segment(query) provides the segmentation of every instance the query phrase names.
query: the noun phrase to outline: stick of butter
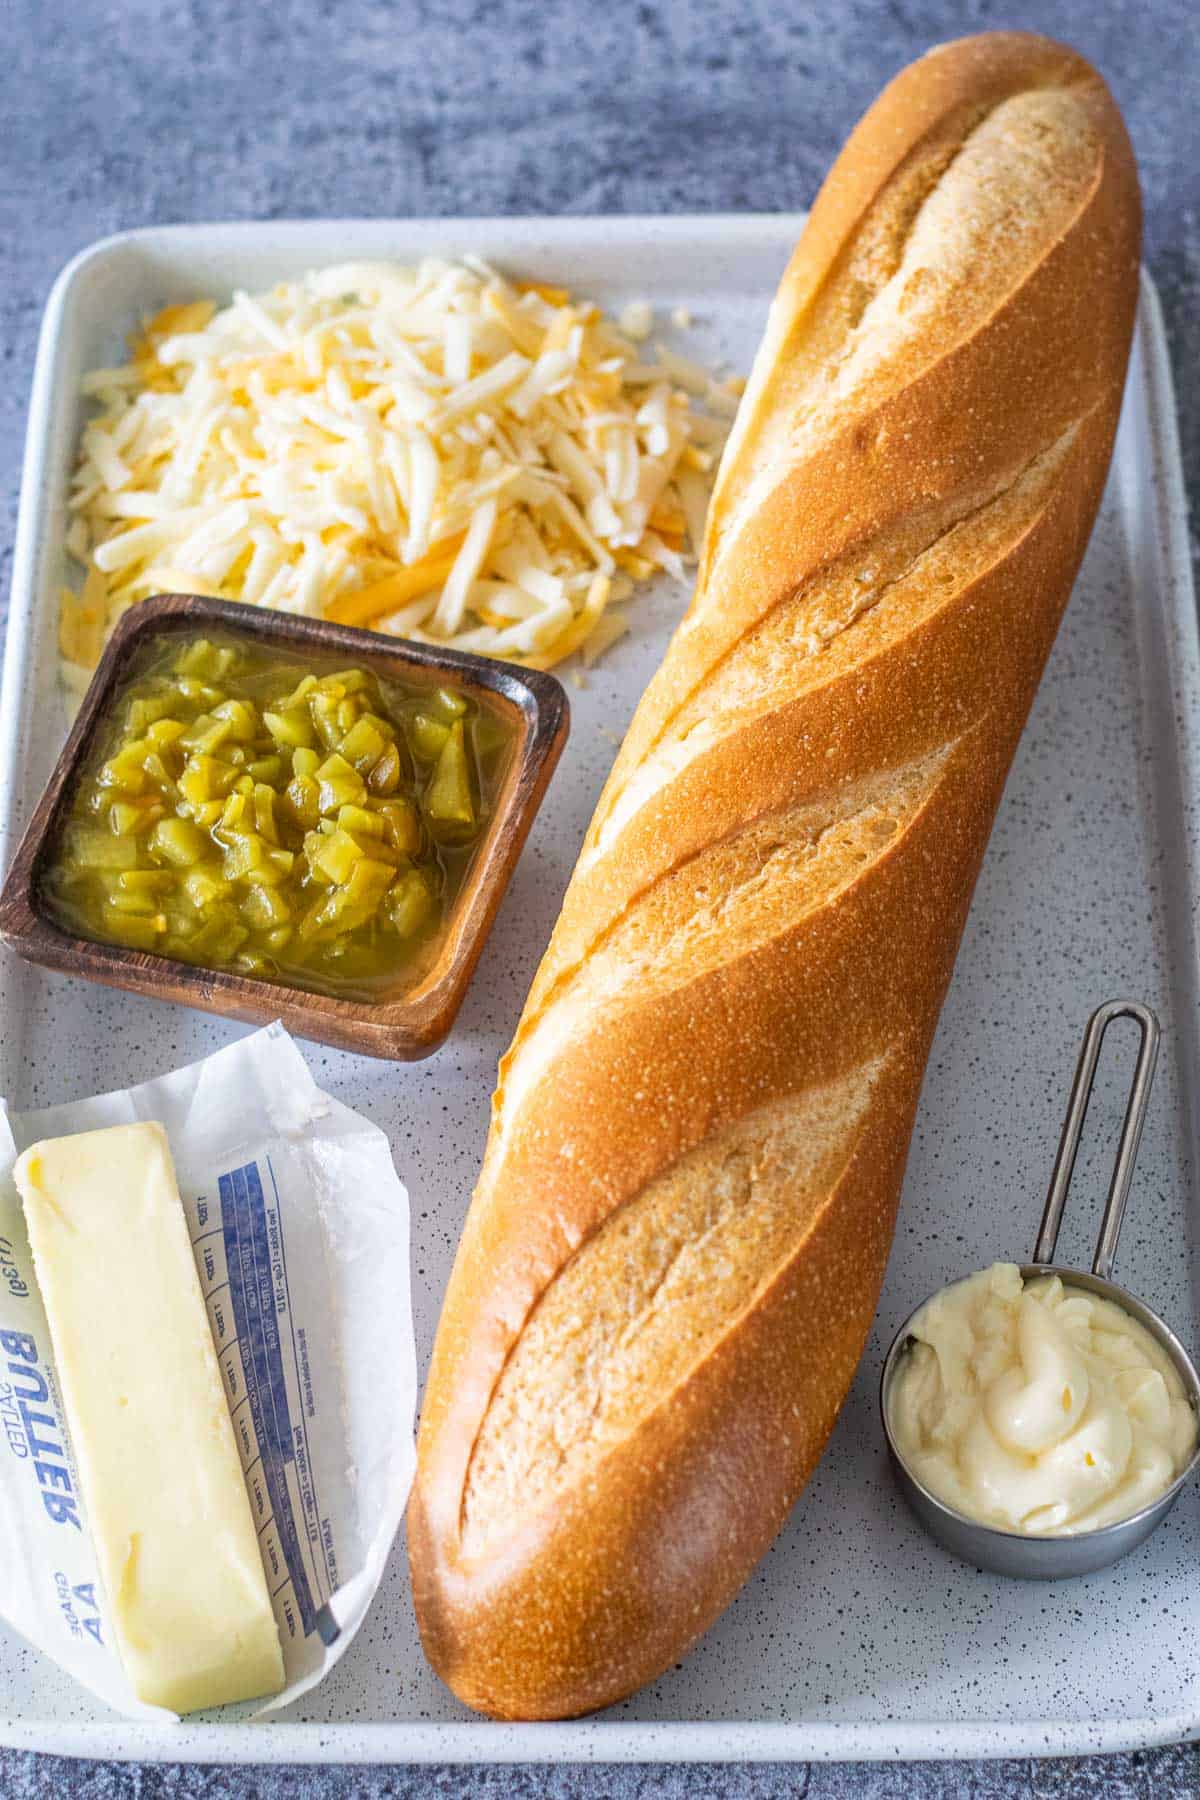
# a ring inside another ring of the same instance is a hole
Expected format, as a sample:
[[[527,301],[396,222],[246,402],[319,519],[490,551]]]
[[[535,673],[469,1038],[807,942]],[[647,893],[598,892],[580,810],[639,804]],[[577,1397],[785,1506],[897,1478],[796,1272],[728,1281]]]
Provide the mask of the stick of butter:
[[[280,1645],[220,1373],[165,1132],[155,1123],[113,1127],[35,1144],[14,1167],[52,1340],[83,1497],[122,1664],[139,1699],[182,1713],[277,1691],[285,1679]]]

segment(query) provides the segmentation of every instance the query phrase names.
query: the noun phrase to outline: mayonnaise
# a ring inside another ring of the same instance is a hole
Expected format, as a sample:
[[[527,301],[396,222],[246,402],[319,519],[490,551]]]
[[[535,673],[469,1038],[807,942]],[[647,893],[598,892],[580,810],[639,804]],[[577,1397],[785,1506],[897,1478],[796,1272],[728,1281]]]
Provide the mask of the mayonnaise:
[[[1193,1457],[1198,1426],[1176,1368],[1166,1351],[1138,1321],[1116,1303],[1045,1276],[1025,1284],[1017,1265],[999,1263],[946,1288],[917,1312],[909,1331],[917,1341],[901,1359],[888,1391],[888,1416],[895,1445],[912,1473],[938,1498],[967,1516],[998,1528],[1030,1535],[1071,1535],[1131,1516],[1160,1496]]]

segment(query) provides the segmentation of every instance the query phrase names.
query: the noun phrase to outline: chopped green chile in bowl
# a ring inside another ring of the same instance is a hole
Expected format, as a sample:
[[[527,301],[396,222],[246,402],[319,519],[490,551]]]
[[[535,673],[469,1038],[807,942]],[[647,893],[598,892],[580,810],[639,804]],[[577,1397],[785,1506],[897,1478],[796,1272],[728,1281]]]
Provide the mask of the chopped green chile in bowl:
[[[365,998],[402,971],[423,972],[487,824],[513,742],[500,721],[452,687],[416,687],[338,659],[215,631],[189,640],[173,632],[136,645],[65,808],[39,882],[47,912],[61,927],[82,937],[330,995]]]

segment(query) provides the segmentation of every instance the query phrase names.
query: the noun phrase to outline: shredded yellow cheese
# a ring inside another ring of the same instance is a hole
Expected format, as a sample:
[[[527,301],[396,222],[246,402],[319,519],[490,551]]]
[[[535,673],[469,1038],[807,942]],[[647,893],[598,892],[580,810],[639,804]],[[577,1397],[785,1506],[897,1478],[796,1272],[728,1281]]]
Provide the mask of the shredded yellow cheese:
[[[86,572],[81,591],[63,590],[60,642],[68,687],[80,691],[120,613],[152,592],[202,592],[551,667],[576,650],[588,664],[628,628],[620,607],[638,582],[665,570],[683,580],[698,548],[711,476],[736,406],[734,387],[665,348],[646,360],[650,308],[632,307],[626,332],[562,287],[507,281],[481,261],[348,265],[324,269],[255,296],[240,292],[221,311],[209,300],[168,307],[143,325],[123,366],[91,372],[83,387],[100,408],[84,429],[72,486],[68,548]]]

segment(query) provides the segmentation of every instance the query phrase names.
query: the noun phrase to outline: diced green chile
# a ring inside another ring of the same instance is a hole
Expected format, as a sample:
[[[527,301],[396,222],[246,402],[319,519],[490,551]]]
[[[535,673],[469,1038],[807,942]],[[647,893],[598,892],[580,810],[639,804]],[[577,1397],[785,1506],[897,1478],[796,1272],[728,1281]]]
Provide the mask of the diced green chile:
[[[424,967],[484,829],[511,749],[511,738],[497,719],[454,690],[416,688],[326,659],[285,657],[242,638],[197,638],[187,644],[164,634],[132,667],[101,730],[43,880],[45,896],[62,923],[80,934],[210,967],[233,969],[303,988],[338,994],[367,993]]]

